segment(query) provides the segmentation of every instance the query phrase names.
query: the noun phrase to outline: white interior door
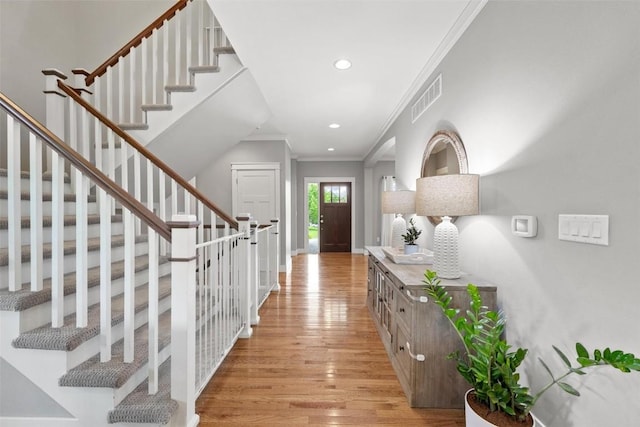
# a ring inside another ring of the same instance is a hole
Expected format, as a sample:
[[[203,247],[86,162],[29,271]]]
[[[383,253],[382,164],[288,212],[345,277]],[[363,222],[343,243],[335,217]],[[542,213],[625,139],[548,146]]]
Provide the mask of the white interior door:
[[[239,213],[250,213],[259,224],[270,224],[272,219],[279,218],[280,198],[280,186],[279,163],[269,163],[265,164],[232,164],[232,207],[233,215],[237,217]],[[261,244],[259,256],[260,274],[262,275],[266,272],[268,261],[267,246]],[[261,233],[262,238],[268,238],[265,234]]]
[[[236,170],[234,182],[233,207],[233,213],[235,217],[240,213],[250,213],[255,220],[262,224],[270,224],[271,219],[279,218],[279,180],[277,176],[277,170],[271,169],[262,169],[260,170]]]

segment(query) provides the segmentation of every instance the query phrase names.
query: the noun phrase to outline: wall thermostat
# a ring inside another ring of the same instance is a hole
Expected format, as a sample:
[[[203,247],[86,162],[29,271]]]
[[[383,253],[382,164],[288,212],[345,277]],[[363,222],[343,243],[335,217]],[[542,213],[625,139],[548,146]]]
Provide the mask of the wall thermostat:
[[[511,226],[511,230],[514,235],[521,237],[535,237],[537,234],[537,220],[535,216],[516,215],[512,217]]]

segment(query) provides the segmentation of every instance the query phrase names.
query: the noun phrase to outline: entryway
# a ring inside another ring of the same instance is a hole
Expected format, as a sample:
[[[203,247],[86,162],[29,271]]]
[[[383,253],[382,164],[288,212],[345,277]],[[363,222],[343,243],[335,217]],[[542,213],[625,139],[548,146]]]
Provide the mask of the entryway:
[[[351,252],[351,183],[320,183],[320,184],[320,200],[319,219],[320,225],[319,230],[320,248],[320,252]]]
[[[304,177],[304,216],[305,220],[304,227],[304,252],[316,254],[322,252],[352,252],[354,240],[354,221],[355,205],[352,201],[354,196],[355,177],[324,177],[320,178]]]
[[[347,424],[352,425],[387,425],[456,427],[464,426],[464,411],[460,409],[444,409],[410,408],[365,303],[367,295],[367,257],[358,254],[340,253],[324,253],[317,255],[301,255],[293,257],[291,273],[280,275],[281,291],[270,296],[261,309],[261,321],[250,340],[239,340],[222,367],[216,374],[198,400],[197,405],[201,426],[228,425],[290,425],[294,426]]]

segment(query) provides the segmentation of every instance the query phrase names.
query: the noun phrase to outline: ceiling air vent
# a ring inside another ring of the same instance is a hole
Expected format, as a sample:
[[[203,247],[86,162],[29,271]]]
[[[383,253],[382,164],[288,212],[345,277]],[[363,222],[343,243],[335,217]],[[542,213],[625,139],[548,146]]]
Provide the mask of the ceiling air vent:
[[[432,82],[422,95],[413,105],[411,109],[412,117],[412,124],[441,96],[442,90],[442,74],[439,74],[437,78]]]

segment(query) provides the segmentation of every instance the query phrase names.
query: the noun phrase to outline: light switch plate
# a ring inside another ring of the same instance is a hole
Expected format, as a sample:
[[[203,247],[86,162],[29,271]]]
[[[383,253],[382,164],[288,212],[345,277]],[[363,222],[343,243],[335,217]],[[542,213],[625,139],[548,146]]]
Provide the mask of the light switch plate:
[[[609,222],[609,215],[575,215],[559,214],[558,233],[559,239],[569,241],[608,246]]]

